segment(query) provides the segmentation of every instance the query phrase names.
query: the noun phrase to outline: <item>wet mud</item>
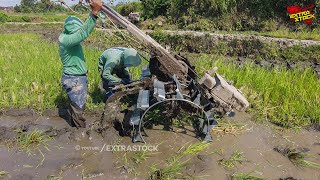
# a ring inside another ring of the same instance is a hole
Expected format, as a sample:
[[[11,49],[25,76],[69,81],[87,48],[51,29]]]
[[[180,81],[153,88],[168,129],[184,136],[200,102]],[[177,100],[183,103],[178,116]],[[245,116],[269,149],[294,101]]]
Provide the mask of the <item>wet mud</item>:
[[[122,176],[116,172],[116,169],[113,165],[112,161],[113,157],[111,152],[98,153],[96,152],[82,152],[76,148],[80,146],[100,146],[104,143],[112,144],[117,141],[119,137],[114,129],[110,129],[107,133],[109,133],[108,139],[102,140],[101,136],[96,136],[95,139],[93,134],[88,137],[88,130],[84,129],[76,129],[69,126],[64,119],[57,117],[33,116],[16,117],[8,116],[2,116],[0,119],[1,128],[0,139],[0,170],[10,173],[6,178],[11,179],[43,179],[50,178],[77,179],[93,176],[97,179],[105,179],[106,175],[110,179],[117,179]],[[43,147],[35,149],[31,148],[30,152],[20,149],[16,143],[12,143],[18,134],[14,131],[19,128],[26,132],[31,132],[35,129],[41,130],[53,139],[48,143],[47,148]],[[98,118],[92,115],[88,120],[92,122]]]
[[[157,151],[150,153],[147,158],[131,161],[137,152],[126,151],[102,150],[107,145],[121,145],[130,146],[143,144],[133,144],[128,136],[121,137],[114,127],[104,130],[104,136],[89,129],[82,129],[78,130],[69,126],[63,118],[36,115],[28,116],[1,116],[0,118],[0,171],[8,172],[8,176],[3,179],[52,179],[56,178],[69,179],[148,179],[152,171],[151,167],[165,168],[167,160],[177,155],[180,150],[189,145],[200,141],[195,135],[192,128],[187,128],[183,131],[177,127],[170,131],[166,131],[161,128],[154,128],[145,131],[149,136],[145,138],[147,144],[157,146]],[[198,154],[191,154],[185,164],[177,178],[224,179],[230,179],[235,173],[244,173],[263,178],[274,179],[317,179],[320,175],[319,169],[311,167],[301,167],[292,163],[288,157],[284,155],[286,148],[296,149],[308,155],[310,161],[320,164],[320,139],[319,132],[303,130],[296,132],[292,130],[284,130],[270,124],[258,124],[253,122],[248,114],[238,112],[235,117],[224,119],[231,123],[239,123],[245,125],[243,131],[236,136],[229,134],[221,135],[213,134],[214,140],[206,149]],[[54,139],[48,143],[47,149],[42,147],[29,153],[20,149],[16,143],[9,143],[16,138],[17,127],[26,132],[31,132],[35,129],[39,129]],[[236,151],[242,152],[245,160],[231,169],[220,164],[223,159],[228,159]],[[92,114],[86,117],[90,124],[98,120],[101,116]]]

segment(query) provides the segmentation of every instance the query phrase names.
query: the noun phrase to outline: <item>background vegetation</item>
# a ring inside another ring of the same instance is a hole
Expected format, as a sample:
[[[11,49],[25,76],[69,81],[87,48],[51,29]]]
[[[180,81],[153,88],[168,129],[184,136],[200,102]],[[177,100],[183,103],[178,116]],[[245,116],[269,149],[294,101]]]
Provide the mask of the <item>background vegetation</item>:
[[[49,0],[42,0],[38,1],[36,0],[21,0],[20,5],[14,7],[15,12],[31,13],[38,13],[57,12],[66,12],[66,9],[62,6]]]
[[[128,16],[131,12],[142,12],[143,8],[142,4],[139,2],[132,2],[130,3],[121,3],[115,6],[115,10],[120,13],[120,14],[124,16]]]
[[[142,23],[138,25],[144,29],[153,29],[157,28],[168,29],[178,29],[208,31],[214,32],[217,31],[225,31],[229,32],[236,31],[246,31],[267,32],[260,35],[271,35],[275,31],[279,32],[274,35],[279,37],[282,32],[286,34],[295,33],[301,31],[312,31],[318,29],[319,15],[319,8],[314,9],[316,17],[313,24],[307,26],[302,23],[297,23],[289,22],[289,17],[286,8],[290,5],[299,5],[302,7],[312,4],[318,5],[319,2],[312,0],[302,0],[298,1],[290,0],[255,0],[251,1],[239,0],[201,0],[197,1],[191,0],[143,0],[136,2],[124,2],[114,5],[114,9],[124,16],[128,16],[132,12],[140,12],[142,15]],[[69,13],[70,11],[60,4],[47,0],[21,0],[21,5],[15,7],[15,12],[24,13]],[[41,14],[35,15],[31,18],[24,14],[17,16],[11,18],[11,15],[7,17],[0,13],[0,22],[47,22],[51,20],[63,20],[58,18],[43,18]],[[72,8],[81,13],[87,13],[88,9],[81,5],[73,5]]]
[[[242,31],[251,30],[261,30],[268,29],[273,30],[279,25],[284,23],[288,26],[294,26],[291,28],[297,28],[295,23],[288,23],[288,17],[286,8],[290,5],[297,5],[304,6],[317,3],[313,0],[302,0],[298,2],[293,0],[255,0],[251,1],[241,0],[202,0],[198,1],[188,0],[141,0],[143,7],[143,15],[147,18],[155,18],[159,16],[164,16],[172,23],[177,24],[181,28],[197,29],[234,30]]]
[[[69,14],[70,16],[70,13],[57,14],[51,13],[41,13],[35,14],[31,13],[13,14],[8,15],[2,12],[0,12],[0,22],[36,22],[40,23],[45,22],[64,22],[64,21]]]
[[[255,0],[251,1],[241,0],[161,0],[142,0],[138,2],[123,2],[113,6],[119,13],[125,16],[132,12],[142,12],[142,20],[147,20],[142,23],[142,27],[154,28],[155,24],[154,20],[160,17],[161,25],[168,29],[174,29],[176,28],[183,29],[209,31],[257,31],[268,32],[286,28],[286,30],[294,32],[299,31],[303,27],[311,30],[317,28],[319,20],[319,8],[313,9],[316,14],[316,18],[313,25],[309,26],[303,26],[303,23],[290,23],[286,8],[290,5],[299,5],[302,7],[312,4],[318,5],[319,2],[314,0],[302,0],[298,1],[290,0]],[[21,0],[21,5],[15,7],[15,12],[32,13],[64,12],[65,13],[69,11],[62,6],[49,0]],[[83,13],[89,10],[80,5],[73,5],[73,8],[79,12]],[[0,14],[0,22],[4,20]]]

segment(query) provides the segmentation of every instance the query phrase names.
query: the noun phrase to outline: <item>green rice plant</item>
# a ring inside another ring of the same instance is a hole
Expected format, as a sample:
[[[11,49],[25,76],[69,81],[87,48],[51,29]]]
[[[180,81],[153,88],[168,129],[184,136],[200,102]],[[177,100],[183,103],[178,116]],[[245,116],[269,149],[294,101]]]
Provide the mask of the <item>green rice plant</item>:
[[[283,68],[270,70],[259,67],[252,64],[246,64],[240,67],[230,63],[224,63],[225,57],[221,56],[215,56],[204,55],[194,62],[196,69],[199,74],[203,74],[205,71],[201,68],[208,69],[212,69],[214,66],[218,67],[218,73],[226,77],[226,79],[231,80],[237,88],[242,89],[251,104],[251,109],[257,120],[263,121],[267,120],[284,127],[299,127],[308,126],[314,123],[319,123],[320,117],[320,93],[320,84],[318,79],[312,69],[303,70],[298,68],[291,70],[287,70]]]
[[[0,70],[1,74],[0,81],[0,108],[32,108],[41,112],[46,109],[59,108],[66,107],[68,101],[65,93],[61,86],[62,63],[58,54],[58,49],[57,44],[53,44],[40,38],[40,36],[33,34],[20,34],[0,34],[0,44],[1,48],[0,53]],[[104,105],[102,96],[99,89],[100,77],[97,67],[99,57],[102,53],[102,51],[91,47],[84,47],[84,53],[87,61],[89,74],[88,75],[88,85],[87,108],[90,110],[103,109]],[[135,79],[139,78],[141,70],[141,67],[138,67],[130,69]]]
[[[9,173],[5,171],[0,171],[0,179],[5,178],[3,177],[9,176]]]
[[[250,175],[252,174],[250,173],[246,174],[242,173],[240,173],[232,175],[232,178],[230,179],[235,180],[265,180],[265,179]]]
[[[41,112],[42,110],[60,107],[65,107],[67,103],[66,95],[61,86],[62,63],[58,55],[58,49],[57,44],[53,44],[41,39],[40,36],[33,34],[0,34],[0,44],[1,48],[0,53],[0,69],[2,75],[0,78],[0,107],[5,108],[32,108]],[[97,69],[97,62],[101,52],[88,47],[85,51],[89,69],[89,81],[88,85],[89,89],[87,104],[89,109],[95,109],[103,107],[102,98],[98,92],[97,88],[100,81],[99,75]]]
[[[300,157],[302,158],[299,158],[291,161],[296,165],[302,167],[307,167],[316,168],[320,168],[320,164],[312,161],[306,160],[305,157]]]
[[[320,115],[320,96],[318,92],[320,91],[320,83],[312,69],[300,70],[302,69],[287,70],[282,68],[269,70],[258,67],[252,64],[245,64],[241,67],[225,62],[227,57],[218,55],[199,55],[193,63],[196,67],[196,71],[201,74],[217,65],[219,74],[223,75],[229,80],[233,81],[235,86],[242,89],[251,104],[250,110],[257,120],[262,121],[266,120],[287,128],[293,127],[294,128],[308,126],[314,123],[319,123]],[[62,65],[59,58],[57,44],[53,44],[41,39],[40,36],[33,34],[0,34],[0,71],[1,75],[0,80],[0,108],[32,108],[40,112],[47,109],[66,107],[68,101],[65,93],[61,87],[61,82]],[[88,80],[87,110],[92,110],[103,109],[103,98],[99,90],[100,77],[97,68],[97,62],[99,57],[104,49],[99,49],[86,46],[83,51],[86,57],[89,71]],[[140,77],[141,67],[130,69],[136,80]],[[92,42],[98,42],[100,34],[96,37],[90,36]],[[101,44],[109,44],[104,42],[107,37],[101,41]]]
[[[235,136],[239,134],[243,131],[246,126],[247,125],[239,124],[238,124],[227,122],[218,121],[218,126],[214,127],[211,132],[216,135],[222,136],[228,134],[234,135]]]
[[[158,153],[156,153],[148,151],[139,151],[135,153],[134,154],[131,158],[134,163],[136,164],[140,164],[142,163],[152,156],[153,155]]]
[[[30,133],[25,132],[20,129],[18,129],[14,131],[18,132],[17,133],[16,141],[21,149],[30,152],[34,149],[39,149],[40,145],[44,146],[48,151],[48,145],[47,143],[53,139],[47,135],[44,134],[43,131],[35,129]],[[44,159],[43,153],[39,150],[43,157]]]
[[[236,152],[235,150],[229,159],[223,159],[218,162],[224,167],[229,168],[231,168],[229,169],[235,168],[236,165],[240,163],[240,164],[245,161],[246,161],[245,156],[244,158],[243,152],[236,150]]]
[[[136,170],[137,166],[135,165],[139,163],[135,163],[134,159],[132,158],[128,158],[128,156],[129,156],[127,152],[123,154],[121,160],[124,163],[117,167],[119,169],[123,169],[129,174],[133,173],[135,176],[139,174],[138,173]],[[140,158],[139,160],[141,160]],[[131,159],[131,162],[130,160]]]
[[[187,163],[190,159],[186,160],[181,162],[181,158],[179,157],[173,157],[168,160],[167,161],[164,168],[161,168],[161,169],[154,166],[151,167],[151,173],[149,177],[150,180],[168,180],[175,179],[175,176],[180,175],[182,174],[180,172],[186,167]]]
[[[177,155],[174,156],[165,161],[165,166],[162,168],[157,168],[156,166],[152,166],[149,178],[151,180],[156,180],[154,179],[161,180],[167,180],[176,179],[176,176],[181,175],[181,171],[187,166],[187,162],[191,161],[189,160],[191,159],[186,156],[189,155],[194,155],[200,153],[210,145],[210,143],[197,143],[189,145],[186,149],[186,145],[180,148]]]
[[[292,151],[294,152],[289,152],[287,155],[287,156],[292,163],[297,166],[303,167],[320,168],[320,164],[318,163],[307,160],[305,159],[311,156],[309,156],[303,153],[299,152]]]
[[[285,147],[284,147],[279,146],[274,148],[275,151],[278,152],[289,159],[294,165],[301,167],[307,167],[320,168],[320,164],[318,163],[307,160],[307,158],[310,158],[311,156],[307,154],[303,151],[298,151],[298,150],[293,148]]]
[[[192,144],[187,147],[182,153],[182,155],[192,155],[197,154],[201,152],[206,149],[206,148],[210,146],[210,143],[203,142],[199,142],[199,143]]]

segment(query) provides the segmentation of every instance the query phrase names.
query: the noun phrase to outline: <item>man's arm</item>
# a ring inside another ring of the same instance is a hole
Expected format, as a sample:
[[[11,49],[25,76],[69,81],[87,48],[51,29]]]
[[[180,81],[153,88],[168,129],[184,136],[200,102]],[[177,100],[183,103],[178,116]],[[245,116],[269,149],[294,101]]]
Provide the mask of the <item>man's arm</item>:
[[[72,34],[65,35],[65,36],[60,39],[60,43],[67,47],[71,47],[79,44],[86,39],[93,30],[96,24],[97,19],[96,18],[92,13],[89,16],[89,17],[83,25],[76,33]]]
[[[90,4],[92,10],[89,16],[89,17],[84,24],[76,33],[72,34],[66,35],[60,39],[59,38],[60,43],[67,47],[71,47],[79,44],[86,39],[93,30],[96,24],[98,16],[97,17],[98,12],[102,9],[102,0],[92,0]]]
[[[106,81],[108,81],[109,85],[116,84],[120,83],[121,81],[121,79],[112,75],[112,71],[114,67],[114,63],[108,63],[110,64],[106,64],[103,71],[102,75],[102,79]]]

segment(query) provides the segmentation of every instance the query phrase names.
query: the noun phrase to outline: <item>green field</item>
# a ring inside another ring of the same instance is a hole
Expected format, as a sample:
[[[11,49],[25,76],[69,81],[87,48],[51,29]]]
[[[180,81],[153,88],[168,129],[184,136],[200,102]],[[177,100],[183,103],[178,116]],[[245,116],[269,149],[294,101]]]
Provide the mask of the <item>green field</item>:
[[[285,127],[298,127],[307,126],[315,123],[319,123],[320,117],[320,85],[319,81],[312,70],[287,70],[283,69],[277,70],[268,70],[247,64],[243,67],[237,67],[234,65],[224,63],[225,56],[205,55],[201,55],[198,59],[193,61],[197,68],[197,71],[201,74],[206,70],[215,66],[219,67],[218,72],[230,80],[245,93],[252,106],[249,111],[255,116],[257,120],[267,121],[271,121]],[[62,67],[58,53],[58,46],[41,38],[40,36],[33,34],[0,34],[0,68],[1,72],[0,83],[0,108],[32,108],[41,112],[46,109],[50,109],[60,107],[65,107],[67,100],[66,96],[61,87],[60,82]],[[95,110],[103,107],[102,99],[98,87],[100,79],[97,68],[97,62],[102,51],[91,47],[85,47],[84,52],[87,60],[89,71],[89,89],[87,101],[88,110]],[[137,77],[141,69],[137,68],[132,70],[134,77]]]
[[[71,14],[64,13],[66,14],[47,13],[40,13],[36,14],[28,13],[11,13],[9,14],[5,14],[6,17],[5,17],[4,21],[7,22],[35,22],[39,23],[44,22],[64,22],[64,21],[68,15],[73,15],[70,13]]]
[[[1,89],[0,96],[1,97],[0,104],[1,108],[17,107],[18,108],[29,107],[41,111],[48,108],[52,108],[63,105],[66,99],[61,87],[60,82],[62,70],[62,65],[58,53],[58,45],[47,42],[43,40],[38,36],[34,34],[15,34],[11,35],[7,34],[2,34],[0,37],[0,44],[1,48],[0,55],[0,64],[1,70],[0,85]],[[95,87],[97,87],[99,82],[99,76],[97,70],[97,60],[101,52],[86,47],[85,52],[89,69],[89,85],[90,93],[94,92]],[[92,101],[94,97],[90,96],[88,98],[88,108],[92,110],[100,105]]]

